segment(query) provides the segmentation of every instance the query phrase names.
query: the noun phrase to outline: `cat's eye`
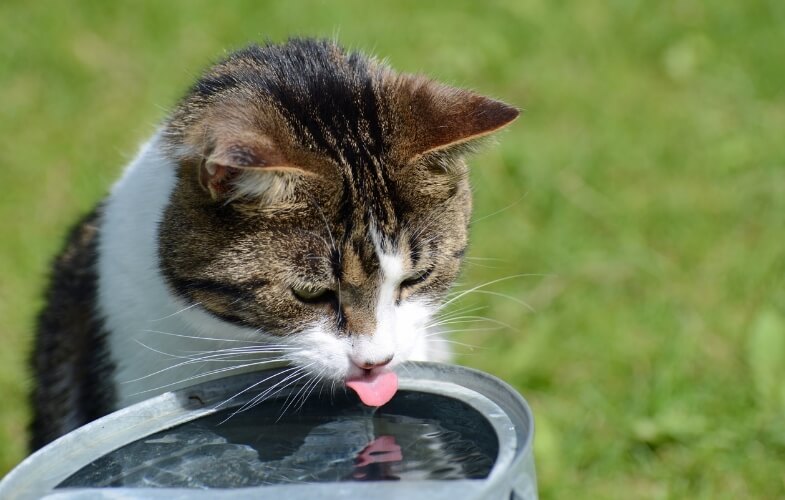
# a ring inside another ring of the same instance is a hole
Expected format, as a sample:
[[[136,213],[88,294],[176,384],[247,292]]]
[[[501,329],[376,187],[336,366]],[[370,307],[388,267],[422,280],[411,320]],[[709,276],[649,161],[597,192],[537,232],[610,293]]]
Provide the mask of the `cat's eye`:
[[[293,287],[292,290],[293,295],[299,300],[306,303],[324,303],[332,301],[335,297],[335,292],[329,288],[323,287]]]
[[[401,288],[409,288],[425,282],[431,274],[434,268],[429,268],[429,269],[415,273],[400,283]]]

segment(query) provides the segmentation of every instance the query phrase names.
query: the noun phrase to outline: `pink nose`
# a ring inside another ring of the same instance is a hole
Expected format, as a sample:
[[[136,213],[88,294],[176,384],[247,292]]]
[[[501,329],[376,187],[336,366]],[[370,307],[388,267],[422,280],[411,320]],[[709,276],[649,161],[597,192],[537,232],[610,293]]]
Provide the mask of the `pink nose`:
[[[391,355],[381,360],[373,360],[365,359],[361,361],[353,358],[352,360],[355,365],[362,369],[366,370],[370,370],[376,368],[382,367],[390,363],[395,355]]]

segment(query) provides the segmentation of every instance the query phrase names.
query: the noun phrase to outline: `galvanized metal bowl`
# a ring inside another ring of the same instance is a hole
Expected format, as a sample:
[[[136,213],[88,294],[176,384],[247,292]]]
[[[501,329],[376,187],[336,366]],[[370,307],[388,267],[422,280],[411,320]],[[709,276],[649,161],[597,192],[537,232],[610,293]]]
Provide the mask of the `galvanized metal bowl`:
[[[240,408],[274,385],[281,370],[271,370],[239,375],[209,382],[162,395],[116,412],[69,433],[30,456],[0,482],[0,498],[9,499],[157,498],[170,500],[181,498],[282,498],[297,499],[358,497],[371,494],[375,500],[399,498],[415,499],[498,498],[537,499],[537,491],[532,448],[534,431],[532,414],[525,400],[504,382],[485,373],[453,365],[434,363],[411,362],[398,366],[399,391],[390,404],[404,409],[403,400],[417,398],[416,409],[402,410],[428,416],[436,421],[453,419],[444,411],[460,411],[463,424],[471,428],[488,429],[478,446],[491,450],[495,457],[487,473],[480,479],[435,479],[374,482],[339,481],[290,484],[274,484],[246,487],[198,489],[178,487],[131,487],[124,485],[113,487],[90,483],[92,469],[100,469],[108,456],[121,456],[137,443],[156,442],[154,434],[188,423],[214,422],[218,412]],[[282,404],[304,387],[295,383],[274,397]],[[454,401],[454,406],[436,405],[430,401]],[[321,405],[329,419],[330,405]],[[194,426],[185,425],[182,429],[186,433]],[[223,425],[231,426],[233,421],[229,419]]]

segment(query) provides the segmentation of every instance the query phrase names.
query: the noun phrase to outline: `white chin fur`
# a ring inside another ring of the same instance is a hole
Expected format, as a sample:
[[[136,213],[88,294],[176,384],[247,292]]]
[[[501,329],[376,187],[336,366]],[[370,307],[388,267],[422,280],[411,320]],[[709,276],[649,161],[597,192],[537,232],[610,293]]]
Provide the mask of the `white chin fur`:
[[[378,329],[374,335],[354,341],[333,335],[328,328],[316,326],[301,334],[283,339],[266,336],[261,332],[228,324],[194,306],[190,307],[170,292],[159,271],[158,244],[158,227],[176,183],[176,164],[162,154],[157,133],[142,149],[113,188],[106,202],[100,230],[98,265],[98,307],[107,329],[110,354],[116,368],[114,375],[118,407],[123,407],[170,390],[228,375],[289,363],[302,367],[312,374],[337,381],[352,375],[357,369],[350,361],[351,355],[379,360],[393,354],[393,365],[406,360],[443,360],[443,342],[429,342],[423,328],[433,308],[416,302],[394,306],[391,288],[401,282],[400,263],[392,256],[381,256],[387,278],[381,291],[377,314]],[[255,354],[256,362],[245,362],[241,368],[226,370],[231,364],[214,358],[193,362],[194,353],[252,345],[249,342],[286,345],[286,350]]]
[[[348,378],[359,375],[363,372],[353,363],[352,359],[381,360],[393,355],[390,368],[406,360],[429,361],[448,361],[450,356],[442,347],[443,342],[433,341],[439,333],[426,333],[424,326],[430,315],[432,309],[416,301],[387,309],[386,314],[374,335],[349,337],[341,337],[336,335],[329,326],[323,324],[315,326],[292,338],[290,344],[298,348],[286,354],[287,360],[321,378],[341,383]]]

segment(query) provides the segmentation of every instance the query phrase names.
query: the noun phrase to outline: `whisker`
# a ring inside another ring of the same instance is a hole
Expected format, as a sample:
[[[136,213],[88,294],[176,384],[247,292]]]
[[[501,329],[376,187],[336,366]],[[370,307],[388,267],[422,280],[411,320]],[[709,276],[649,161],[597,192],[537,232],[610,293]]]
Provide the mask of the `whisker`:
[[[276,362],[281,362],[278,360],[267,360],[263,361],[243,364],[231,367],[227,367],[213,370],[199,374],[153,388],[144,390],[133,394],[134,395],[144,394],[150,392],[185,383],[190,381],[217,374],[252,366],[259,366]],[[145,379],[147,377],[143,377],[137,380]],[[131,383],[135,381],[127,381]]]
[[[324,385],[320,382],[327,369],[323,368],[320,372],[314,379],[314,383],[311,388],[304,396],[299,406],[294,411],[300,411],[317,386],[319,387],[319,397],[321,397],[321,392]]]
[[[493,291],[483,290],[475,290],[473,293],[485,294],[505,298],[523,306],[531,312],[536,313],[536,310],[529,304],[524,301],[503,293]]]
[[[229,342],[246,343],[254,345],[270,345],[259,341],[246,340],[238,339],[233,339],[217,338],[197,336],[193,336],[162,331],[158,330],[152,330],[146,329],[142,332],[159,334],[178,337],[199,340],[216,341],[225,342]]]
[[[474,307],[468,306],[466,307],[460,308],[450,312],[442,314],[437,318],[440,320],[445,320],[459,315],[483,310],[488,309],[488,306],[478,306]]]
[[[454,333],[477,332],[487,332],[499,330],[505,328],[501,326],[495,326],[497,327],[480,328],[476,328],[456,329],[440,331],[432,333],[427,334],[422,338],[436,337],[440,335],[449,335]]]
[[[242,411],[245,411],[258,405],[269,397],[273,397],[288,387],[300,380],[305,376],[307,376],[307,369],[315,363],[312,363],[301,367],[298,367],[291,373],[287,377],[266,389],[261,393],[245,403],[242,407],[232,414],[232,416]],[[280,386],[282,386],[276,390],[275,389]]]
[[[298,390],[293,393],[289,393],[284,401],[283,407],[276,420],[277,423],[284,415],[290,406],[296,401],[298,397],[303,391],[311,381],[309,378],[305,384],[301,384]],[[305,373],[304,372],[303,376],[298,378],[297,381],[307,378],[309,374]],[[288,384],[291,386],[292,384]]]
[[[231,401],[243,394],[255,388],[271,379],[275,377],[294,370],[300,370],[296,367],[291,367],[282,370],[271,375],[259,381],[254,383],[227,399],[218,404],[215,408],[218,409],[227,404]]]
[[[310,385],[318,382],[319,378],[311,375],[312,379],[303,384],[299,390],[292,396],[291,394],[287,399],[288,403],[285,403],[285,406],[281,412],[276,422],[280,420],[286,412],[291,405],[296,402],[301,394],[305,394],[305,392]],[[302,402],[304,405],[305,397]],[[288,400],[291,396],[291,401]]]
[[[163,317],[156,319],[150,320],[150,322],[158,322],[175,316],[181,313],[190,309],[198,306],[201,305],[201,302],[195,302],[173,313]]]
[[[471,323],[478,321],[486,321],[497,324],[510,329],[515,332],[519,332],[518,329],[506,323],[499,320],[494,319],[481,316],[464,316],[466,317],[457,318],[454,320],[449,321],[440,323],[436,323],[431,325],[427,325],[428,328],[450,324]]]
[[[185,351],[193,354],[174,354],[156,349],[144,343],[138,339],[134,339],[135,342],[145,348],[162,355],[170,358],[181,359],[186,359],[196,361],[218,358],[222,356],[238,356],[244,354],[276,354],[283,353],[297,349],[293,347],[288,347],[284,349],[261,349],[257,348],[237,349],[218,349],[210,351]]]
[[[498,283],[524,277],[541,276],[548,276],[544,274],[517,274],[492,280],[464,291],[459,292],[457,295],[444,302],[438,309],[441,309],[450,304],[475,291],[488,286]]]
[[[132,380],[123,381],[122,384],[137,382],[146,379],[164,372],[194,363],[219,361],[228,362],[244,362],[243,360],[229,359],[221,356],[230,356],[233,354],[212,354],[205,356],[198,357],[188,356],[180,356],[168,353],[155,349],[136,340],[137,343],[148,349],[160,354],[178,359],[186,359],[189,361],[184,361],[149,374]],[[279,356],[277,357],[252,360],[247,360],[255,363],[260,362],[269,363],[286,361],[284,357]],[[237,355],[248,353],[238,353]]]
[[[465,263],[469,266],[481,268],[486,269],[490,269],[495,270],[500,268],[500,266],[497,266],[480,263],[471,261],[466,261]]]
[[[503,208],[493,212],[490,214],[471,220],[470,224],[475,224],[480,221],[484,220],[499,214],[505,211],[510,209],[518,204],[524,199],[528,196],[528,191],[527,191],[515,201],[507,206]]]
[[[211,350],[181,351],[195,354],[224,353],[235,354],[238,353],[281,353],[294,351],[298,348],[291,346],[269,346],[259,345],[257,346],[240,347]]]
[[[299,397],[299,401],[295,402],[295,406],[292,410],[296,413],[300,411],[305,404],[308,398],[314,389],[319,385],[320,377],[323,372],[320,372],[320,375],[312,376],[311,380],[307,382],[305,386],[306,390],[304,390],[301,397]]]
[[[483,320],[484,319],[490,319],[483,316],[466,315],[468,316],[459,316],[451,318],[444,320],[440,320],[436,322],[426,324],[426,328],[432,328],[446,325],[466,323],[470,323]]]
[[[266,400],[275,397],[287,388],[291,387],[299,382],[303,379],[309,376],[309,373],[304,370],[286,384],[270,394],[266,398],[262,398],[256,401],[250,406],[246,410],[246,411],[260,404]],[[290,396],[291,398],[291,392],[287,397],[285,401],[289,401]]]
[[[336,389],[336,386],[337,380],[333,379],[331,382],[330,392],[330,396],[331,404],[334,403],[334,397]]]
[[[229,420],[232,417],[255,406],[263,401],[267,395],[271,393],[275,388],[284,383],[292,377],[303,372],[303,369],[298,367],[292,367],[292,369],[277,373],[268,378],[272,378],[286,372],[290,372],[284,379],[280,380],[253,397],[231,413],[227,418],[219,423],[222,424]],[[252,387],[258,386],[262,381],[251,386]],[[246,391],[242,391],[237,395],[241,394]]]
[[[460,342],[447,339],[428,339],[428,342],[442,342],[457,345],[468,348],[472,350],[478,349],[481,350],[487,350],[488,348],[483,347],[471,344],[465,343]]]
[[[280,349],[268,350],[260,349],[238,350],[226,350],[206,351],[198,352],[192,355],[194,359],[210,359],[214,358],[219,359],[230,359],[238,356],[249,355],[262,355],[266,359],[271,356],[277,359],[285,359],[284,355],[288,355],[294,348],[290,349]]]

